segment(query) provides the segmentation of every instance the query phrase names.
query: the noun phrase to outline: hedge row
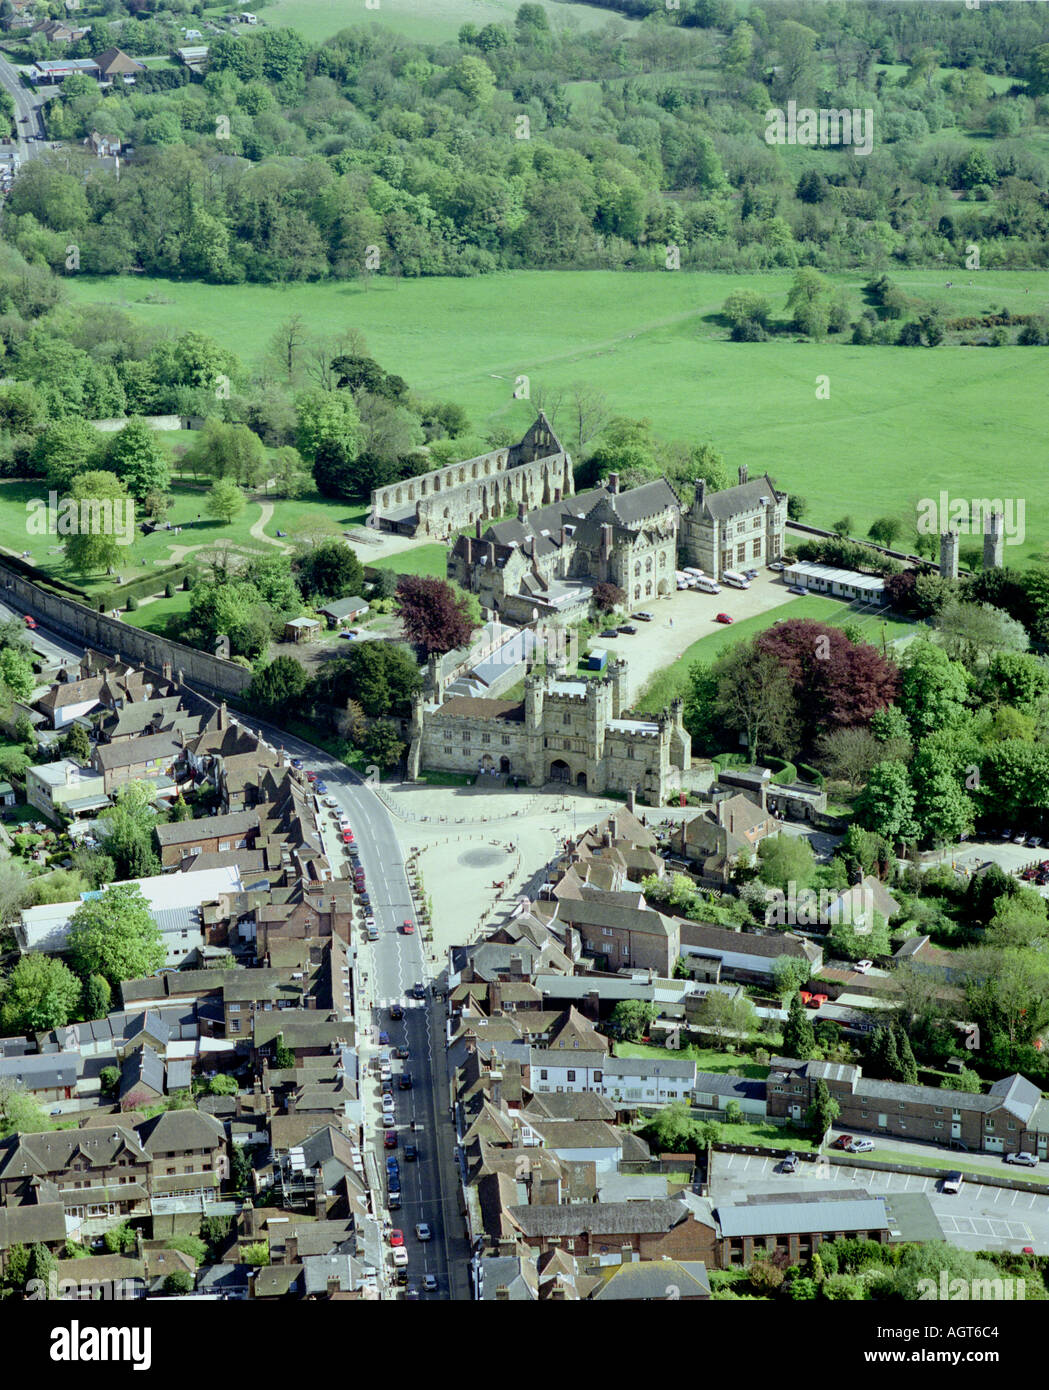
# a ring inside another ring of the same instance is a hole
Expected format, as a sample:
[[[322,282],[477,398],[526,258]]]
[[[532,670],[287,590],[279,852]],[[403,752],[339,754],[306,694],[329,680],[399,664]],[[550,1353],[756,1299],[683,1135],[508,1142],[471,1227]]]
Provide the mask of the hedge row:
[[[192,562],[164,568],[136,580],[93,595],[92,600],[100,610],[124,607],[130,598],[140,599],[163,593],[166,585],[170,583],[176,586],[194,578],[200,567]]]

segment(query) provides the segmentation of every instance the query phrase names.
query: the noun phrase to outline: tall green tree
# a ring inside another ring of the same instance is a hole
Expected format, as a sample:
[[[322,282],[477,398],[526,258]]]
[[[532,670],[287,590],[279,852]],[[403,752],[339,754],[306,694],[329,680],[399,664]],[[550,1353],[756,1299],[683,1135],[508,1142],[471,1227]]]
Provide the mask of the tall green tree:
[[[62,1027],[72,1019],[80,1002],[81,983],[62,961],[33,951],[22,956],[0,986],[0,1023],[5,1034],[22,1034]]]
[[[75,969],[84,976],[100,974],[113,986],[126,980],[151,974],[165,964],[166,951],[160,931],[150,913],[148,904],[137,884],[116,884],[104,890],[99,897],[84,901],[72,916],[68,938],[69,953]]]
[[[157,441],[155,433],[141,417],[131,417],[122,430],[115,434],[105,454],[106,468],[115,474],[124,484],[129,494],[142,503],[150,493],[165,493],[170,486],[170,471],[166,456]]]
[[[816,1041],[812,1020],[806,1012],[799,994],[795,993],[788,1004],[788,1016],[783,1028],[783,1045],[784,1055],[801,1060],[812,1059],[816,1053]]]

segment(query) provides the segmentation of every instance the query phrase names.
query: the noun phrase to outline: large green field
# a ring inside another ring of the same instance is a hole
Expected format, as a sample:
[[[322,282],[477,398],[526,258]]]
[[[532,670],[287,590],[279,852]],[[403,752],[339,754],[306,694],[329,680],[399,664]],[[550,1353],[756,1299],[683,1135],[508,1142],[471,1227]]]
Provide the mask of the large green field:
[[[650,417],[659,433],[714,444],[731,465],[771,471],[779,486],[808,498],[807,521],[827,526],[847,512],[862,535],[873,518],[894,512],[913,525],[916,501],[948,489],[952,497],[1025,498],[1026,539],[1006,552],[1009,563],[1022,565],[1049,550],[1049,511],[1039,503],[1044,467],[1046,350],[1034,348],[937,348],[859,347],[833,340],[817,343],[782,337],[759,344],[728,343],[717,312],[730,290],[759,288],[781,314],[791,274],[740,276],[710,273],[522,272],[470,279],[376,280],[272,287],[70,277],[69,293],[83,302],[119,304],[141,321],[176,330],[190,323],[255,362],[278,323],[298,312],[319,332],[355,326],[365,334],[372,355],[423,393],[462,402],[476,425],[507,424],[524,431],[534,412],[528,400],[512,398],[518,379],[525,376],[532,398],[583,382],[602,390],[616,413]],[[906,292],[944,302],[954,316],[1005,305],[1018,312],[1047,312],[1049,272],[956,272],[955,288],[946,291],[943,271],[892,272]],[[859,312],[865,275],[855,272],[832,277],[847,287]]]
[[[491,22],[512,26],[520,0],[373,0],[370,7],[362,0],[277,0],[257,12],[260,22],[269,26],[286,25],[293,27],[309,42],[320,42],[345,28],[368,25],[380,26],[420,43],[438,43],[455,40],[460,26],[468,21],[480,27]],[[582,29],[599,28],[614,19],[626,28],[635,28],[637,23],[595,6],[558,0],[541,0],[554,29],[566,23]],[[214,17],[229,13],[228,7],[219,7],[208,12]]]

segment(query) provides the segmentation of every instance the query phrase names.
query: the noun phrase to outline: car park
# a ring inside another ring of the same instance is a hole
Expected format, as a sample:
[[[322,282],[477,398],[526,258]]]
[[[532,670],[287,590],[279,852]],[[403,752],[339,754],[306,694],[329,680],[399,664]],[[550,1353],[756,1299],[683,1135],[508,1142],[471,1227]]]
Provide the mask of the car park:
[[[1008,1164],[1025,1167],[1033,1168],[1038,1166],[1039,1160],[1037,1156],[1027,1152],[1019,1151],[1004,1155],[1004,1162]]]
[[[714,617],[716,622],[727,625],[733,623],[734,619],[728,614],[723,612],[718,614]]]
[[[422,1242],[429,1242],[432,1238],[432,1233],[431,1229],[427,1223],[422,1222],[416,1224],[415,1229],[416,1238]]]

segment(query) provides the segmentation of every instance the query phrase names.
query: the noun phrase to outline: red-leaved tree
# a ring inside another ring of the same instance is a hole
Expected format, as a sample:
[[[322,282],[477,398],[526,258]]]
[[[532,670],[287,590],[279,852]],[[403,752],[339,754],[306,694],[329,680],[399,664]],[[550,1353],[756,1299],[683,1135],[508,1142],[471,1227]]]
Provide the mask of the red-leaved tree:
[[[893,701],[898,689],[898,669],[867,643],[853,643],[840,629],[805,619],[782,621],[757,636],[755,647],[778,658],[791,678],[802,724],[802,742],[811,751],[819,737],[834,729],[865,725],[873,714]]]
[[[466,644],[475,625],[466,610],[464,599],[454,591],[447,582],[434,577],[404,576],[399,581],[396,592],[403,622],[405,636],[409,642],[422,648],[427,656],[433,653],[442,654]]]

